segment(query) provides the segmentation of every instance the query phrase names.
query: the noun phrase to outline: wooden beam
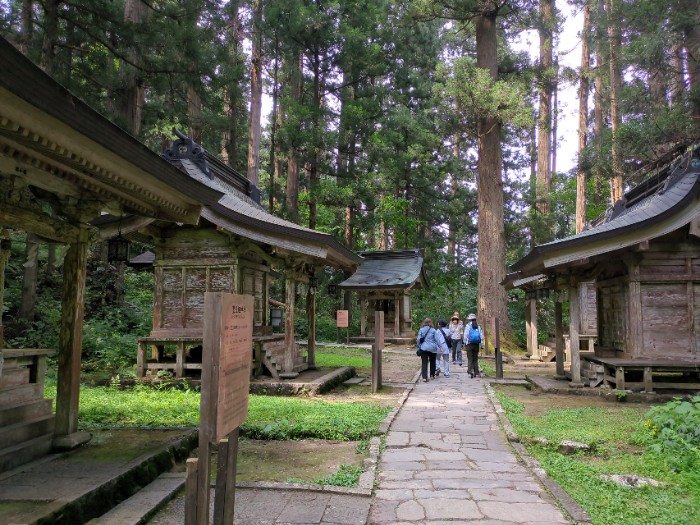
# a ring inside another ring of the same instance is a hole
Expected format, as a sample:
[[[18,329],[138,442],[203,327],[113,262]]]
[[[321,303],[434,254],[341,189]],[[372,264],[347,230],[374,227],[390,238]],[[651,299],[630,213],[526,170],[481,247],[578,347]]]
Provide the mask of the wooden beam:
[[[700,216],[698,216],[689,222],[689,234],[692,236],[696,237],[700,237]]]
[[[34,233],[44,238],[63,243],[74,243],[79,241],[81,228],[55,218],[39,210],[28,210],[14,206],[6,202],[0,202],[0,224],[7,227]]]

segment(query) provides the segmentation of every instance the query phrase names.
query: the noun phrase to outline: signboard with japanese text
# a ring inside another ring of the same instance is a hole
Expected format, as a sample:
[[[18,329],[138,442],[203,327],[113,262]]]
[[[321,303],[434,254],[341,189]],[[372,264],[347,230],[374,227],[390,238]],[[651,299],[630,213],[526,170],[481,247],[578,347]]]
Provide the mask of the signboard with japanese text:
[[[347,328],[348,326],[348,310],[337,310],[337,327],[340,328]]]
[[[201,430],[212,440],[219,440],[224,438],[243,423],[247,417],[252,349],[252,341],[254,306],[254,297],[221,292],[205,292],[205,312],[202,377]]]

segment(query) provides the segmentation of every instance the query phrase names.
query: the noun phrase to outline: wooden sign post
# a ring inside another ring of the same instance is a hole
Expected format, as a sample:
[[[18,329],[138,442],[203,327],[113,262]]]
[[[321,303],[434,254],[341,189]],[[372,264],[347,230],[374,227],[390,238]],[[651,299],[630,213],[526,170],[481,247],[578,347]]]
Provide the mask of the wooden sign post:
[[[342,328],[346,328],[346,343],[349,343],[349,310],[337,310],[337,317],[336,315],[337,323],[337,327],[338,329]]]
[[[185,516],[187,525],[209,525],[209,507],[211,448],[212,441],[219,442],[219,460],[215,492],[214,525],[233,524],[235,493],[236,455],[238,443],[238,429],[247,417],[252,345],[254,297],[220,292],[206,292],[205,297],[200,414],[199,455],[196,467],[192,464],[192,473],[196,472],[196,491],[186,488],[188,494],[196,494],[196,498],[186,498]],[[186,505],[196,505],[195,511]]]
[[[384,346],[384,311],[375,311],[375,336],[374,343],[372,346],[372,393],[377,393],[382,387],[382,353]]]
[[[496,375],[496,379],[503,379],[503,368],[502,355],[500,349],[499,319],[497,317],[493,319],[493,340],[495,357]]]

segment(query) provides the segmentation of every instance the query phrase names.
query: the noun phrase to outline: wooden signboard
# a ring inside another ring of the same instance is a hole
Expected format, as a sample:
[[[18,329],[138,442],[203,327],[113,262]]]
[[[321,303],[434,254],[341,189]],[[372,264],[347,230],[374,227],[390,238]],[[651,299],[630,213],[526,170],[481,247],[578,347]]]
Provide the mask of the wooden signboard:
[[[247,416],[252,347],[252,341],[254,306],[254,297],[220,292],[206,292],[205,297],[205,326],[202,371],[202,405],[201,414],[203,430],[211,441],[223,439],[244,422]]]
[[[252,354],[252,339],[254,312],[254,297],[221,292],[204,292],[204,328],[202,361],[199,444],[199,457],[203,460],[191,468],[192,473],[187,479],[196,478],[196,488],[187,490],[192,495],[186,499],[185,525],[209,525],[209,498],[211,445],[213,441],[225,442],[224,454],[227,464],[219,466],[215,495],[214,524],[232,523],[235,498],[235,472],[238,429],[247,417],[250,373]]]
[[[347,328],[348,326],[348,318],[349,320],[348,310],[337,310],[337,327],[340,328]]]

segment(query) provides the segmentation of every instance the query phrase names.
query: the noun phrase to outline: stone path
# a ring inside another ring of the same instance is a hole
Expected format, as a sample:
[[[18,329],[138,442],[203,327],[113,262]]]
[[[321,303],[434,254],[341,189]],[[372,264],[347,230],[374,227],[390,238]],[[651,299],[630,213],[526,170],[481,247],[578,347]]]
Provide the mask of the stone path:
[[[485,380],[478,378],[470,379],[464,368],[452,366],[450,377],[440,377],[427,383],[419,381],[394,420],[386,439],[386,446],[379,464],[378,487],[368,518],[368,525],[468,525],[564,525],[570,522],[535,478],[517,459],[499,427],[497,417],[487,394]]]

